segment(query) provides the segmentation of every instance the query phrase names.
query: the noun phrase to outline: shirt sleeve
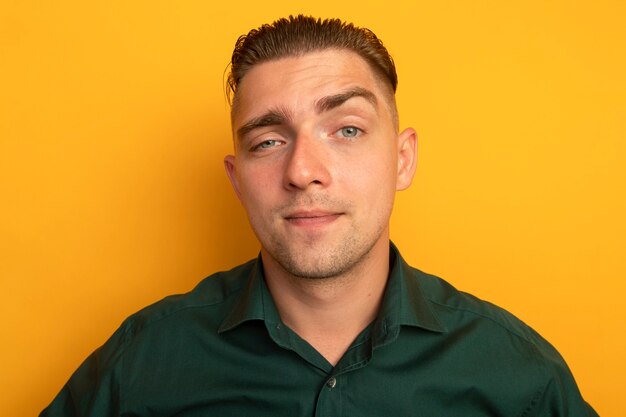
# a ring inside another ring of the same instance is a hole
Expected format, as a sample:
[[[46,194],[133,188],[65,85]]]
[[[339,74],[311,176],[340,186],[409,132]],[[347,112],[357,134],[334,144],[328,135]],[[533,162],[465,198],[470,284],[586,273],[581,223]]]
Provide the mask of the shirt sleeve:
[[[49,406],[42,411],[39,417],[107,417],[120,416],[120,377],[123,352],[126,335],[125,326],[121,326],[105,344],[90,355],[73,374],[65,385]]]
[[[545,367],[548,377],[546,385],[538,393],[526,413],[522,413],[522,417],[598,417],[598,415],[592,407],[583,399],[575,380],[569,368],[561,356],[553,349],[551,357]]]

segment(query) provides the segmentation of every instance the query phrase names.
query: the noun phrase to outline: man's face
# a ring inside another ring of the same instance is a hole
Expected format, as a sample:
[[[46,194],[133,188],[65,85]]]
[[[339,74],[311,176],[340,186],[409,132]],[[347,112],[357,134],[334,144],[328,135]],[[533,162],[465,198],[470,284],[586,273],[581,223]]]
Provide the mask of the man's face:
[[[396,190],[406,188],[410,183],[415,169],[415,132],[410,128],[398,135],[391,109],[391,94],[361,57],[351,51],[330,49],[258,64],[247,73],[238,87],[237,100],[232,119],[236,156],[226,156],[225,163],[228,175],[247,213],[251,225],[261,244],[264,258],[268,256],[290,274],[301,277],[320,278],[337,276],[349,271],[367,257],[375,245],[387,245],[389,220]]]

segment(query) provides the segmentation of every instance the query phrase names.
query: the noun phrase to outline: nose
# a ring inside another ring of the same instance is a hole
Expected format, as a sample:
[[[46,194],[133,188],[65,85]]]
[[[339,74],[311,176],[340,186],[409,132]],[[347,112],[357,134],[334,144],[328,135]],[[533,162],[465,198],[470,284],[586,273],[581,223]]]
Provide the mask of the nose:
[[[284,185],[287,189],[296,190],[305,190],[311,186],[323,188],[327,187],[330,183],[331,177],[328,164],[329,164],[328,151],[319,139],[306,135],[298,135],[293,142],[287,158],[284,174]]]

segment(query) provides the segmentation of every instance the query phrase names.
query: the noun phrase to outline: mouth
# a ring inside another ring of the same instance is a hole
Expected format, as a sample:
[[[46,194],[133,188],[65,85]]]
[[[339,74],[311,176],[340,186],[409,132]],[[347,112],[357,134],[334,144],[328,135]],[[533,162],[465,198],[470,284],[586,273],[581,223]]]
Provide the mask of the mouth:
[[[297,226],[322,226],[333,222],[345,213],[313,210],[311,211],[297,211],[284,216],[284,219],[290,224]]]

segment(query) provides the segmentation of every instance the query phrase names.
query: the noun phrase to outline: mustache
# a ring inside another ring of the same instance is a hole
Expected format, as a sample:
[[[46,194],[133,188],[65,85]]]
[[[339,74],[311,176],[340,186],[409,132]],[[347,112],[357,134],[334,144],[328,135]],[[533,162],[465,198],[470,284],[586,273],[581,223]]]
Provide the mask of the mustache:
[[[348,211],[352,208],[352,204],[349,200],[318,193],[316,194],[303,193],[291,195],[289,201],[277,207],[277,212],[281,214],[283,217],[288,216],[294,212],[305,210],[316,210],[334,213],[342,213]]]

